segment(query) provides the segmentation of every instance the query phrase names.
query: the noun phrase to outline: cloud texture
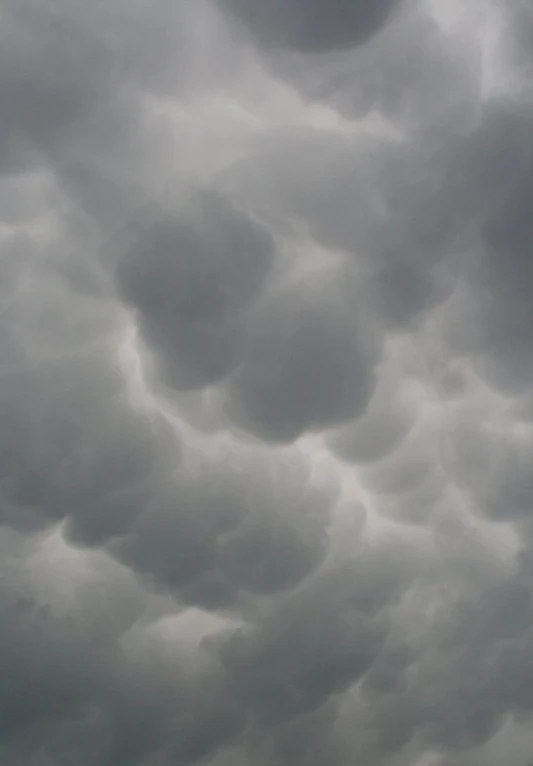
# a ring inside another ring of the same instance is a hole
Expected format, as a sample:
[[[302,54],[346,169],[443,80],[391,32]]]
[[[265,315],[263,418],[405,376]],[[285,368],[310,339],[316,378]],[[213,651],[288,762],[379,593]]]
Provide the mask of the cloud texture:
[[[326,2],[315,0],[155,0],[151,3],[2,0],[0,15],[0,761],[11,766],[272,766],[527,766],[531,763],[533,700],[533,180],[533,15],[526,0]]]

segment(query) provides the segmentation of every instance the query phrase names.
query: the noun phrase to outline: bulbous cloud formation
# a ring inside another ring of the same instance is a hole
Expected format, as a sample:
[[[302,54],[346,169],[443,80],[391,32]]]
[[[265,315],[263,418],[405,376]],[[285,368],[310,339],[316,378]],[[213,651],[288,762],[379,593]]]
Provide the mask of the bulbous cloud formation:
[[[13,766],[227,766],[349,766],[529,766],[533,749],[533,298],[532,244],[533,150],[531,11],[525,0],[460,3],[438,0],[348,2],[229,0],[156,0],[152,3],[3,0],[0,17],[0,762]]]
[[[195,198],[181,223],[171,212],[168,220],[157,221],[138,237],[118,263],[117,280],[126,301],[136,308],[142,335],[160,354],[163,375],[173,387],[186,389],[206,386],[226,376],[237,363],[243,339],[248,307],[256,298],[268,273],[274,253],[274,244],[268,232],[231,208],[223,197],[207,194]]]
[[[395,6],[399,5],[398,0],[379,0],[369,3],[364,0],[336,0],[328,2],[324,0],[291,0],[284,2],[277,0],[267,3],[257,0],[220,0],[223,8],[228,10],[241,20],[261,44],[311,53],[319,53],[340,48],[346,48],[362,44],[378,32],[381,26],[385,25]]]

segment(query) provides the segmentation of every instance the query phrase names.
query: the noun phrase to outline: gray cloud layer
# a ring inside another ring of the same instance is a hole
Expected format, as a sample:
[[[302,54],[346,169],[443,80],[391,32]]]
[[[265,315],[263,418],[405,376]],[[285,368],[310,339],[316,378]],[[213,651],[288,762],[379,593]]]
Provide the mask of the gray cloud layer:
[[[97,3],[4,1],[0,13],[0,761],[11,766],[329,765],[408,766],[528,766],[531,761],[533,614],[533,285],[532,248],[533,144],[531,96],[531,13],[525,1],[458,4],[434,0],[336,3],[217,0]]]

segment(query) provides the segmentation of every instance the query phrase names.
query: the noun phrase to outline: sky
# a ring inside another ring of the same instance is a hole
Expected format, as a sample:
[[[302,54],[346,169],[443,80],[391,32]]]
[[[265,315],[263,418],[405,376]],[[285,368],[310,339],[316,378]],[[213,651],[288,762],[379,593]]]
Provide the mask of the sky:
[[[0,763],[14,766],[531,766],[533,754],[533,143],[533,5],[521,0],[0,0]]]

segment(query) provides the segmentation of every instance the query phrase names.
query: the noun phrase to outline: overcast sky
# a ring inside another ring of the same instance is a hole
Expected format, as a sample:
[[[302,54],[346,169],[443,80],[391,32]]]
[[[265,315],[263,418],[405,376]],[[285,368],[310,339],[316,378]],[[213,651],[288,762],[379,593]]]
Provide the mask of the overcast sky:
[[[0,763],[16,766],[532,766],[533,735],[533,6],[526,0],[0,0]]]

